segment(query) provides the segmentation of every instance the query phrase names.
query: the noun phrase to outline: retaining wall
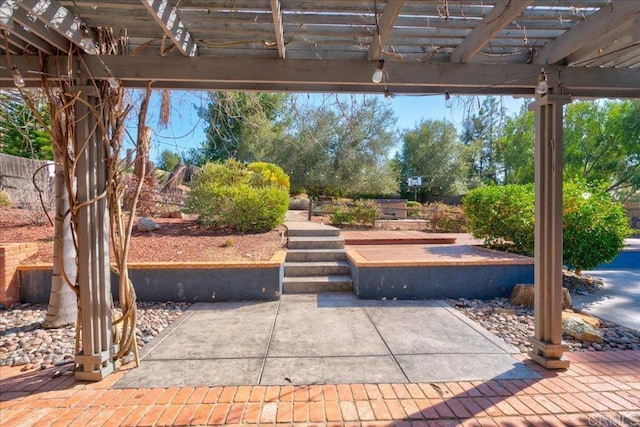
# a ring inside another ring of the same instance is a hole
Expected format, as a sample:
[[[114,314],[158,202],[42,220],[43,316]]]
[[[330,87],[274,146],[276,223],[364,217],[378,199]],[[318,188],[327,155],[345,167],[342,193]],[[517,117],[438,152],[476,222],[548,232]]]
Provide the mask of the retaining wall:
[[[37,243],[5,243],[0,246],[0,304],[10,305],[14,303],[20,302],[19,276],[18,272],[19,264],[25,259],[34,254],[38,251],[38,247]]]
[[[279,300],[285,252],[281,250],[271,260],[262,262],[216,263],[133,263],[129,264],[129,274],[135,288],[137,299],[141,301],[221,302],[226,301],[261,300]],[[32,303],[48,303],[52,271],[52,265],[42,265],[23,265],[19,267],[20,301]],[[112,273],[111,278],[112,293],[116,301],[118,296],[118,277]]]
[[[348,252],[354,292],[359,299],[386,299],[415,300],[453,298],[490,299],[509,296],[514,286],[519,283],[534,283],[534,270],[533,259],[528,259],[521,262],[501,263],[488,261],[452,264],[442,264],[426,262],[384,263],[367,261],[356,252]]]

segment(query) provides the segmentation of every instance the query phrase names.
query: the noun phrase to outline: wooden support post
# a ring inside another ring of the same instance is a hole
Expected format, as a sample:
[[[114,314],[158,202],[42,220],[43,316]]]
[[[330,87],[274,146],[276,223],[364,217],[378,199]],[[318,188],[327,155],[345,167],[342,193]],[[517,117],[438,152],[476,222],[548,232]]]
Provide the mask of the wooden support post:
[[[546,368],[557,369],[568,368],[569,362],[562,359],[563,352],[568,351],[568,346],[562,344],[562,204],[562,173],[563,105],[570,102],[570,97],[549,94],[538,98],[529,108],[536,112],[535,139],[535,241],[534,298],[535,334],[530,340],[534,347],[529,353],[530,358]]]
[[[96,117],[83,102],[76,102],[76,123],[75,146],[76,154],[79,158],[77,168],[77,196],[79,205],[92,200],[78,211],[78,279],[80,298],[82,340],[80,353],[76,355],[76,379],[92,381],[100,381],[114,371],[111,320],[112,303],[109,262],[109,225],[107,201],[106,196],[102,197],[106,189],[106,152],[99,128],[95,126]],[[85,94],[92,92],[93,88],[82,88],[82,96],[84,101],[97,108],[97,97]]]

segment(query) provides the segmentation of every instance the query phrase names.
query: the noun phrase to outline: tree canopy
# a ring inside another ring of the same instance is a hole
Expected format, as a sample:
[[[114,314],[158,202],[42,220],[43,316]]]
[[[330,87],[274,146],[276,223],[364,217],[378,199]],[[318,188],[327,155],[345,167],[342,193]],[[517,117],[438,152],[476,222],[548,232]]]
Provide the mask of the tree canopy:
[[[53,147],[49,133],[39,124],[35,116],[22,100],[14,97],[10,94],[0,94],[0,136],[0,152],[16,156],[37,159],[53,160]],[[46,123],[50,123],[49,111],[45,103],[40,103],[38,107],[39,113]]]

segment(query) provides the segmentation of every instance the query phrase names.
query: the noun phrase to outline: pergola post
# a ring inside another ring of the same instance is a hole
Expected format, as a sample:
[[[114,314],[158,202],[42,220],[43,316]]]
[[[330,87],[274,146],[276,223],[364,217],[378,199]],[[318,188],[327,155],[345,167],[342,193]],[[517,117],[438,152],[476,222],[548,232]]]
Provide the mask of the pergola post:
[[[100,129],[96,124],[96,118],[89,105],[100,111],[97,97],[92,95],[94,88],[82,87],[81,99],[75,103],[76,122],[75,127],[75,151],[78,159],[76,175],[77,181],[77,201],[79,205],[77,234],[78,244],[78,279],[80,298],[79,302],[81,335],[81,348],[75,359],[77,367],[75,375],[79,380],[100,381],[114,371],[112,336],[112,303],[109,262],[109,222],[106,189],[106,153]]]
[[[529,108],[535,111],[535,245],[534,253],[535,258],[534,281],[535,295],[534,300],[535,334],[530,338],[533,348],[529,353],[530,358],[546,368],[555,369],[568,368],[570,362],[561,359],[563,352],[568,351],[568,346],[562,344],[562,251],[563,247],[562,232],[562,181],[563,105],[570,102],[570,96],[549,94],[538,98]]]

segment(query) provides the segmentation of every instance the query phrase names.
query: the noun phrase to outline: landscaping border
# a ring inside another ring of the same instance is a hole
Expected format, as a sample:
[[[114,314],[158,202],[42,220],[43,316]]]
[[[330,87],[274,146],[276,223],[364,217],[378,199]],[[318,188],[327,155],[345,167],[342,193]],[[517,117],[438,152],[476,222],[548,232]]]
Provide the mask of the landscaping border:
[[[287,251],[279,251],[268,261],[224,262],[211,263],[207,262],[175,263],[155,262],[129,263],[129,274],[139,301],[221,302],[226,301],[265,300],[278,300],[280,296],[284,261]],[[49,299],[52,271],[52,264],[34,264],[18,266],[20,297],[20,302],[33,304],[47,303]],[[111,273],[112,293],[116,301],[118,294],[118,279],[116,273]]]
[[[347,249],[347,257],[350,267],[354,293],[360,299],[386,299],[413,300],[455,298],[480,299],[490,299],[509,296],[514,286],[519,283],[534,283],[534,260],[530,258],[508,262],[492,260],[450,263],[438,261],[434,262],[425,261],[415,262],[387,262],[369,261],[359,254],[355,248]]]

